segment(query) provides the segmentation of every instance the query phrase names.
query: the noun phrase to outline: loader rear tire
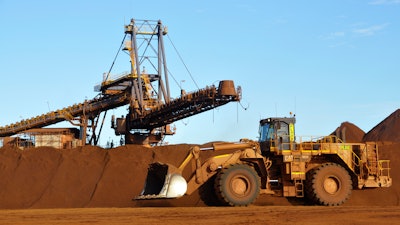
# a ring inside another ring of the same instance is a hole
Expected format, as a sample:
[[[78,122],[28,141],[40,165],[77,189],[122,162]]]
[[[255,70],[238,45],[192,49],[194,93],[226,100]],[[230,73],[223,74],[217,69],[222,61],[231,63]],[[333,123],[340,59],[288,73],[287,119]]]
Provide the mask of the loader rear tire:
[[[312,170],[307,173],[306,186],[306,196],[312,203],[321,205],[330,206],[337,206],[343,204],[349,197],[351,193],[352,187],[352,181],[350,176],[348,172],[341,166],[337,164],[333,163],[325,163],[317,168]]]
[[[246,206],[252,204],[256,200],[259,195],[260,191],[260,178],[255,170],[251,167],[247,165],[241,164],[235,164],[223,169],[217,174],[215,182],[215,188],[216,194],[222,205],[237,206]]]

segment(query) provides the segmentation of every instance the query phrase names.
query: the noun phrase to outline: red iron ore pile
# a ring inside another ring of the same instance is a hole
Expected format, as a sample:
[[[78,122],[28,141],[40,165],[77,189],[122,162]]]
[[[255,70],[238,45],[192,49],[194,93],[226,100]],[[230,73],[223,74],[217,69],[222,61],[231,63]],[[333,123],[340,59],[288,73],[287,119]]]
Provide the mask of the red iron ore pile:
[[[139,195],[143,188],[147,172],[148,164],[158,161],[175,165],[179,165],[187,155],[191,146],[187,144],[182,144],[147,148],[142,146],[128,145],[108,150],[93,146],[86,146],[74,149],[57,149],[45,147],[21,150],[4,147],[0,149],[0,209],[51,208],[108,207],[135,207],[150,204],[154,206],[204,206],[198,192],[182,198],[174,200],[132,201],[135,196]],[[354,142],[376,141],[379,145],[380,159],[390,159],[391,175],[393,182],[392,187],[361,190],[353,190],[351,197],[344,205],[350,206],[363,205],[383,205],[396,206],[400,205],[400,178],[399,174],[400,164],[400,109],[394,112],[371,130],[366,133],[352,123],[344,122],[332,133],[340,137],[349,143]],[[261,195],[254,205],[288,205],[295,203],[285,198]],[[204,152],[202,157],[209,157],[212,152]]]

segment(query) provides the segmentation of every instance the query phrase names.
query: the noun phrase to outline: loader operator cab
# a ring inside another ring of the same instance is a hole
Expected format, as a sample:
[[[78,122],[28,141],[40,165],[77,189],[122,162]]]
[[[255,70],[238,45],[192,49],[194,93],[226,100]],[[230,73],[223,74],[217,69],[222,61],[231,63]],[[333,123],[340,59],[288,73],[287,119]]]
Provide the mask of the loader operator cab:
[[[262,119],[260,122],[259,137],[259,141],[262,153],[264,156],[268,156],[271,152],[275,151],[284,150],[294,150],[295,146],[294,142],[295,140],[295,133],[294,129],[295,117],[285,118],[272,118]]]

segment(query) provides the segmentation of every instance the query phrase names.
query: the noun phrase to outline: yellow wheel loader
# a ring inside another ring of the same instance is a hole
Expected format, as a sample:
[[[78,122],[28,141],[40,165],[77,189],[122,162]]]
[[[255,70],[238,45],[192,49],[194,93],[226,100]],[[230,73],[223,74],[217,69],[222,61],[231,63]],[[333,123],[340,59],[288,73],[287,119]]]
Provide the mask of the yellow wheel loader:
[[[144,188],[141,194],[134,199],[139,200],[170,198],[178,198],[184,195],[189,195],[199,188],[208,191],[201,193],[206,204],[237,206],[246,206],[253,203],[260,194],[269,194],[289,197],[306,198],[314,204],[334,206],[343,204],[349,197],[353,188],[389,187],[393,183],[390,175],[389,160],[381,160],[378,156],[378,145],[372,142],[362,143],[344,143],[338,138],[334,136],[316,137],[295,137],[295,117],[288,118],[268,118],[260,121],[260,137],[258,142],[244,139],[237,143],[214,143],[211,147],[203,148],[194,145],[188,155],[180,165],[176,166],[159,162],[150,164]],[[212,151],[213,156],[203,160],[201,156],[206,151]]]

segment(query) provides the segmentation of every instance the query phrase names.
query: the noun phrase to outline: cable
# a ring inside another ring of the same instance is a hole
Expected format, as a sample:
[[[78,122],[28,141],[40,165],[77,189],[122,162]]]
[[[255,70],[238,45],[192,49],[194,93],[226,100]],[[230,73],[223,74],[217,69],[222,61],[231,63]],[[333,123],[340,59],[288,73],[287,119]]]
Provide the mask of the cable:
[[[167,35],[167,36],[172,45],[181,61],[185,67],[191,78],[195,85],[196,85],[197,89],[200,89],[198,85],[194,79],[192,75],[187,66],[183,60],[183,59],[175,46],[168,34]]]
[[[120,51],[121,51],[121,49],[124,43],[125,37],[126,39],[127,34],[125,34],[123,38],[120,46],[115,56],[111,66],[107,74],[105,81],[109,79],[110,74],[116,60]]]
[[[249,103],[247,107],[244,107],[241,102],[240,100],[238,103],[242,108],[242,109],[247,110],[249,107]]]

